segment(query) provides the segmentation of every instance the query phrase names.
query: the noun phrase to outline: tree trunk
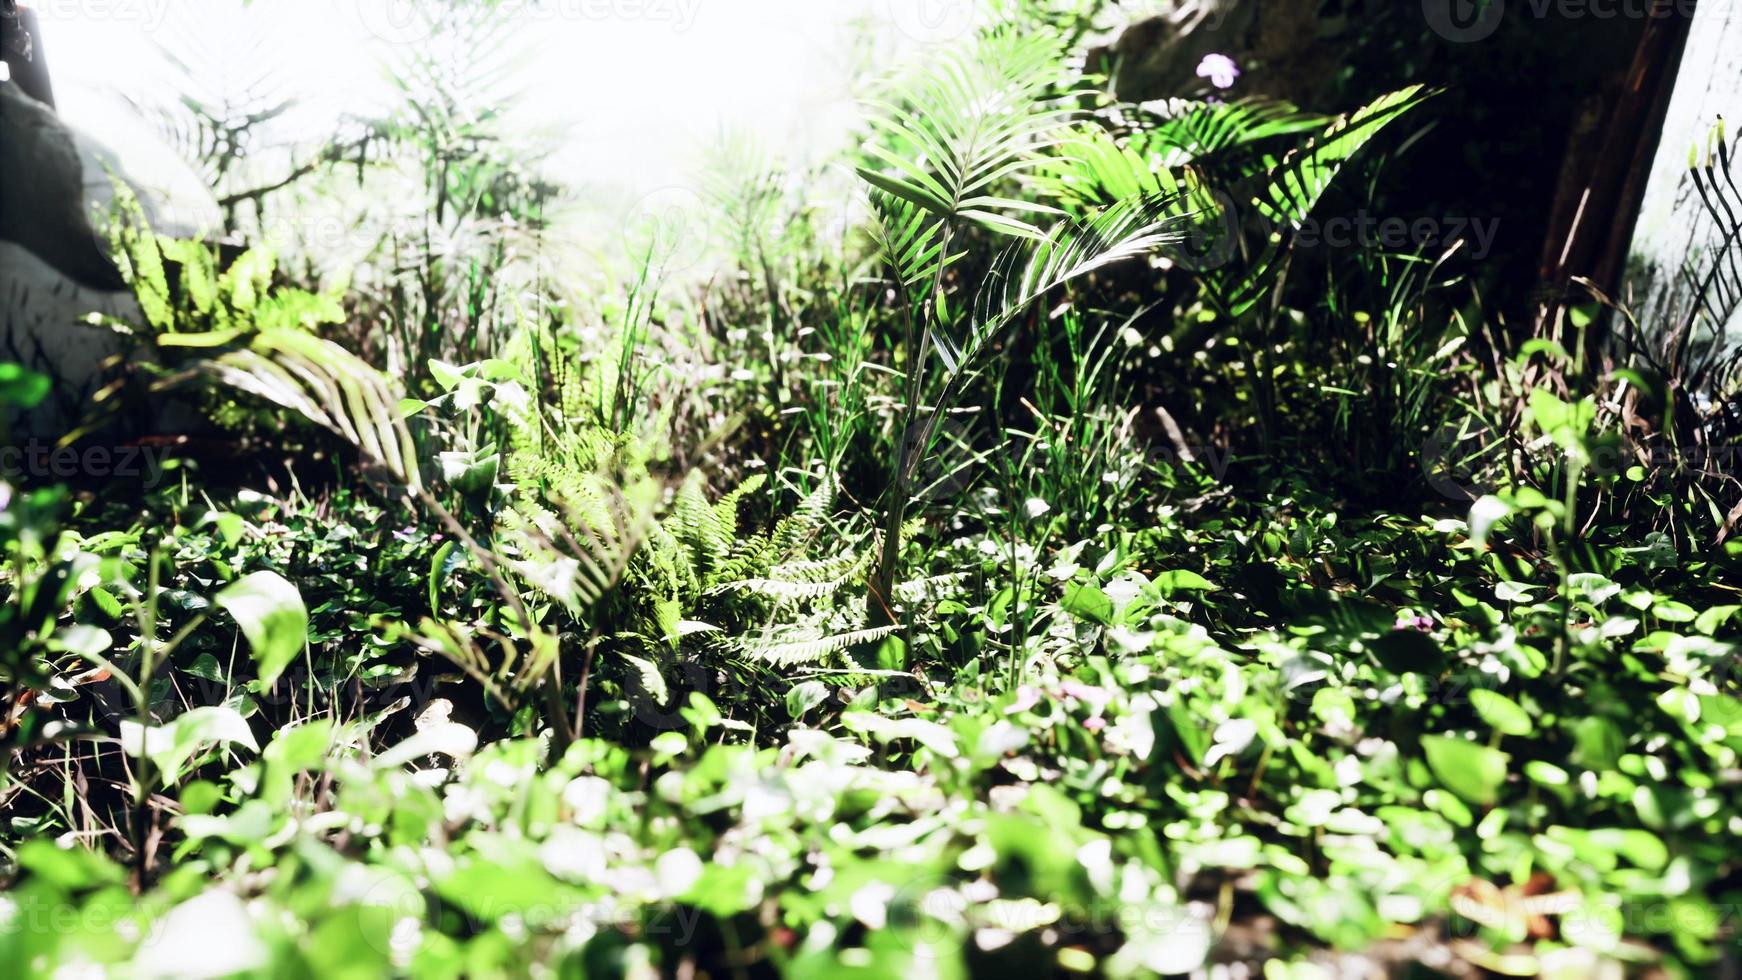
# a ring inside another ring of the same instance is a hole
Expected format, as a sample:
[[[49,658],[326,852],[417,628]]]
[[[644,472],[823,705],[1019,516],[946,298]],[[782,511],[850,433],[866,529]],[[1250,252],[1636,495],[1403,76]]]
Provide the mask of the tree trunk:
[[[1709,322],[1726,311],[1701,310],[1699,281],[1714,259],[1713,248],[1725,231],[1702,205],[1689,168],[1690,151],[1699,146],[1703,158],[1709,133],[1720,118],[1727,122],[1733,142],[1736,126],[1742,122],[1742,7],[1732,3],[1703,2],[1698,5],[1644,193],[1644,200],[1631,240],[1625,299],[1647,336],[1660,341],[1689,326],[1715,331],[1728,344],[1742,343],[1742,310],[1730,309],[1722,322]]]
[[[55,103],[40,32],[34,12],[17,8],[8,0],[0,0],[0,60],[4,60],[12,81],[26,94],[52,108]]]

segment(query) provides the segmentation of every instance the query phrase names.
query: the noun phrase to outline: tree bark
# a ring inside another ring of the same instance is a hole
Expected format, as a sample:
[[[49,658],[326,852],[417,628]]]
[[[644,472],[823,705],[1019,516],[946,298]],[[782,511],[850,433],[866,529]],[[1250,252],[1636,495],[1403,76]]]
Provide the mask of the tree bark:
[[[1703,157],[1708,134],[1721,118],[1729,124],[1731,142],[1742,115],[1742,9],[1732,3],[1708,2],[1698,4],[1678,76],[1644,191],[1644,200],[1631,235],[1625,298],[1647,335],[1660,340],[1691,325],[1694,317],[1702,315],[1698,273],[1711,263],[1714,247],[1724,232],[1702,205],[1690,173],[1689,154],[1697,145]],[[1742,343],[1742,311],[1732,310],[1724,323],[1705,323],[1729,344]]]
[[[35,13],[27,9],[18,8],[9,0],[0,0],[0,58],[7,65],[12,81],[26,94],[52,108],[55,102],[40,31]]]

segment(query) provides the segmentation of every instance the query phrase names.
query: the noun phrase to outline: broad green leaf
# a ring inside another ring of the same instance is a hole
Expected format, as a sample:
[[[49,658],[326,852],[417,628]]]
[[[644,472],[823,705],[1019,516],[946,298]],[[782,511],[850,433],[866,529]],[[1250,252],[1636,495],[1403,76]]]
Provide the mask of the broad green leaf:
[[[1169,595],[1178,591],[1213,591],[1219,587],[1196,572],[1188,570],[1171,570],[1159,573],[1152,582],[1153,587],[1163,595]]]
[[[1479,805],[1491,805],[1498,801],[1499,791],[1507,776],[1510,758],[1506,753],[1466,740],[1444,736],[1425,736],[1421,739],[1429,767],[1439,782],[1465,801]]]
[[[1596,772],[1613,771],[1625,749],[1626,738],[1615,723],[1604,717],[1593,715],[1580,720],[1573,728],[1575,748],[1572,759],[1575,763]]]
[[[880,742],[884,743],[910,738],[939,755],[949,758],[956,758],[960,753],[955,734],[949,729],[937,723],[917,718],[891,718],[868,711],[851,711],[842,716],[842,722],[850,730],[872,735]]]
[[[258,752],[259,746],[247,722],[235,709],[225,706],[208,706],[190,710],[164,725],[146,726],[132,720],[120,721],[120,740],[123,749],[129,756],[148,759],[158,769],[165,783],[174,783],[182,774],[182,767],[203,746],[209,744],[239,744]]]
[[[1515,701],[1505,695],[1490,689],[1478,688],[1471,691],[1469,695],[1472,706],[1489,725],[1507,735],[1518,736],[1528,735],[1535,729],[1527,712]]]
[[[392,769],[428,755],[440,754],[449,756],[457,760],[469,757],[478,747],[477,734],[470,727],[454,722],[434,722],[376,757],[374,764],[377,769]]]
[[[427,578],[427,599],[431,613],[438,613],[441,607],[439,603],[440,587],[454,567],[453,561],[457,548],[457,541],[447,540],[440,546],[432,557]]]
[[[1695,621],[1695,629],[1707,636],[1715,635],[1719,627],[1733,618],[1742,610],[1742,605],[1722,605],[1710,607],[1700,614]]]
[[[216,683],[222,683],[225,679],[222,666],[211,653],[201,653],[189,664],[181,668],[183,672],[200,679]]]
[[[1112,625],[1114,621],[1115,606],[1111,598],[1101,589],[1093,585],[1073,583],[1066,587],[1061,606],[1064,610],[1079,618],[1101,625]]]
[[[308,612],[296,587],[275,572],[263,571],[245,576],[218,593],[213,600],[236,619],[249,643],[259,670],[262,687],[270,687],[304,648],[308,632]]]
[[[788,715],[795,721],[802,719],[804,715],[828,698],[829,690],[827,686],[818,681],[807,681],[794,685],[788,692],[785,699]]]
[[[26,409],[33,408],[46,397],[51,387],[51,381],[48,377],[28,370],[15,363],[0,363],[0,406],[13,406]]]
[[[264,750],[263,759],[290,772],[296,772],[316,768],[325,758],[334,736],[335,726],[330,719],[320,719],[291,727],[278,732]]]

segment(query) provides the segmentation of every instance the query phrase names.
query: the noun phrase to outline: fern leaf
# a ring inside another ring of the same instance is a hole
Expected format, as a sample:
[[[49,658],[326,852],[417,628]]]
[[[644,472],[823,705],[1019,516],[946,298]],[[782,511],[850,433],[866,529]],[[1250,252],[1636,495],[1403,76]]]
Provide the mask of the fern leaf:
[[[778,635],[758,643],[745,644],[744,653],[751,658],[777,666],[788,666],[818,662],[843,652],[855,646],[883,639],[898,632],[898,626],[884,626],[828,635],[819,635],[796,638],[790,634]]]

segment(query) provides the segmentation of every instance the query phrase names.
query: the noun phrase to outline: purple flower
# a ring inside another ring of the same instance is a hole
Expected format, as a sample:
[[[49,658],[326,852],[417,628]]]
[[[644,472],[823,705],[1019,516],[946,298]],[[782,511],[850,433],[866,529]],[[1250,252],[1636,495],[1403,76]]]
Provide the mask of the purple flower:
[[[402,543],[410,544],[417,540],[417,528],[413,526],[409,526],[404,528],[396,530],[392,532],[394,538]]]
[[[1204,55],[1196,70],[1197,77],[1209,79],[1212,85],[1219,89],[1229,89],[1241,73],[1236,63],[1226,55],[1215,53]]]
[[[1430,617],[1415,615],[1417,616],[1399,616],[1394,625],[1394,630],[1404,630],[1413,629],[1423,632],[1429,632],[1433,629],[1434,623]]]
[[[1029,685],[1021,685],[1018,690],[1016,699],[1013,704],[1005,710],[1005,714],[1013,714],[1029,710],[1039,703],[1040,697],[1038,691]]]
[[[1087,703],[1097,709],[1108,703],[1111,699],[1111,694],[1103,688],[1084,684],[1075,680],[1063,680],[1060,685],[1060,691],[1069,698]]]

